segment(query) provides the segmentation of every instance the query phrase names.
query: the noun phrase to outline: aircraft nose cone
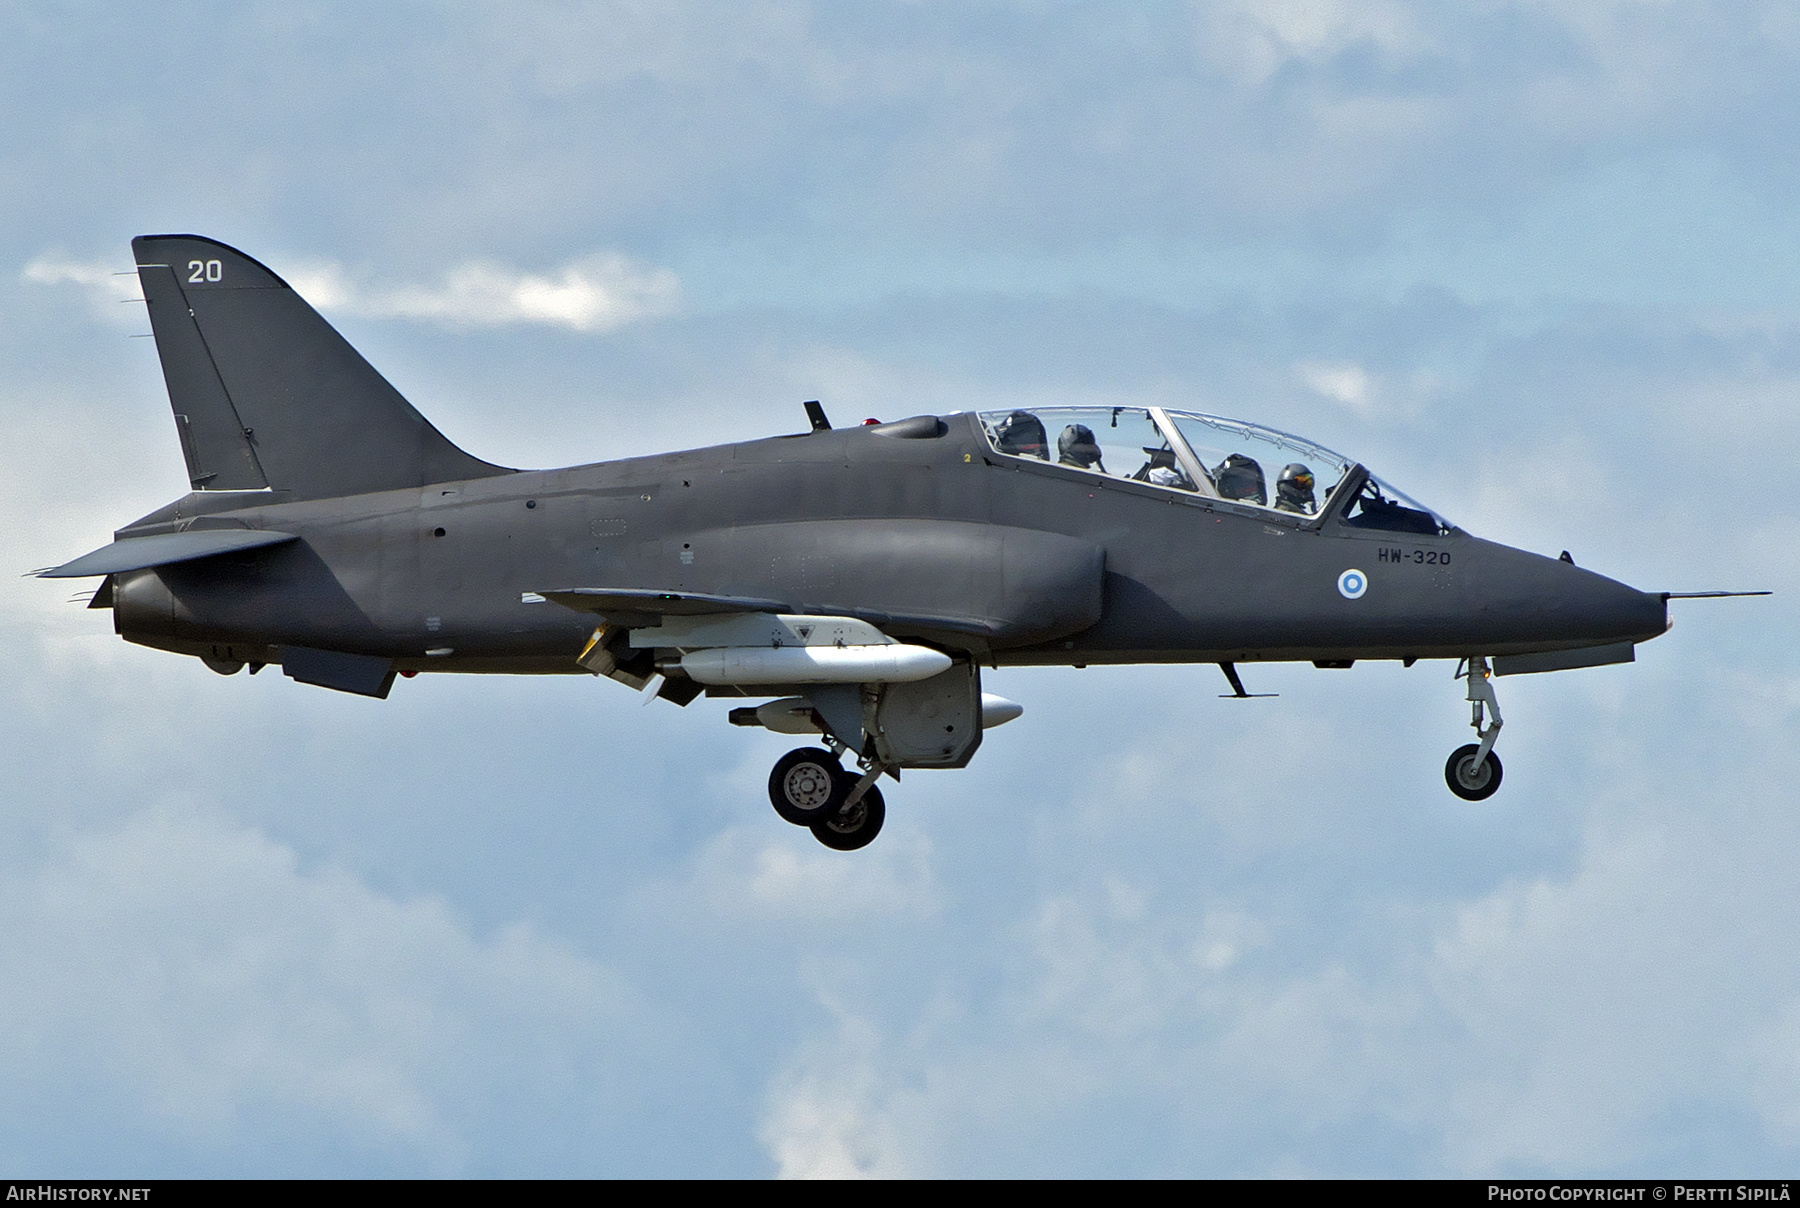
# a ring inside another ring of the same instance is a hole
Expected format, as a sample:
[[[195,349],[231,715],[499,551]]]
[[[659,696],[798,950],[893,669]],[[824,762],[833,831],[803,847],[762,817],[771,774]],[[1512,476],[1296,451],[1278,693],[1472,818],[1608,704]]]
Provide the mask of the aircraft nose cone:
[[[1634,641],[1644,641],[1667,632],[1672,623],[1668,615],[1667,598],[1664,594],[1643,592],[1609,579],[1607,583],[1618,593],[1625,593],[1625,597],[1618,600],[1615,605],[1621,628]]]
[[[1594,622],[1622,640],[1642,641],[1659,636],[1669,628],[1667,597],[1661,593],[1644,592],[1599,574],[1570,567],[1580,575],[1578,591],[1582,599],[1581,609],[1593,615]]]
[[[1640,642],[1659,636],[1668,629],[1667,602],[1663,594],[1644,592],[1570,563],[1498,545],[1489,545],[1474,595],[1478,609],[1513,641]]]

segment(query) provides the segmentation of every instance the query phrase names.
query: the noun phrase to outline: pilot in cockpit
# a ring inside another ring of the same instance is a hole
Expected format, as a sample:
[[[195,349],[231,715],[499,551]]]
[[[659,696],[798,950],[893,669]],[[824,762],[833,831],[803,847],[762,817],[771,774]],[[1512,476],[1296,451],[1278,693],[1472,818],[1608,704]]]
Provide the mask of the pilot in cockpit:
[[[1317,507],[1314,491],[1315,479],[1309,468],[1303,464],[1291,463],[1284,468],[1277,482],[1275,508],[1279,510],[1306,515],[1314,514]]]
[[[1107,473],[1102,460],[1102,452],[1091,429],[1084,425],[1072,424],[1065,428],[1058,440],[1058,464],[1087,469],[1096,469],[1102,473]]]
[[[1048,460],[1047,436],[1042,422],[1032,413],[1016,409],[1001,423],[995,433],[995,444],[1002,453]]]
[[[1220,497],[1229,500],[1250,501],[1266,507],[1267,499],[1264,475],[1259,463],[1247,455],[1234,453],[1225,458],[1212,472]]]

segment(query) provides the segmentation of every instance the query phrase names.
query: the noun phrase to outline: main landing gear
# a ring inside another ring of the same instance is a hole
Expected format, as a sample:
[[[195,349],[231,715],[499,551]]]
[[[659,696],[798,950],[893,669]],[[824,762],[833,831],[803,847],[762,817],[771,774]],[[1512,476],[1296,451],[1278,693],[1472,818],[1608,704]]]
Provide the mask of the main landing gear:
[[[1503,772],[1501,762],[1493,748],[1503,721],[1490,678],[1490,671],[1486,657],[1474,657],[1468,660],[1467,679],[1467,699],[1472,703],[1472,720],[1479,742],[1462,746],[1451,754],[1445,768],[1445,778],[1450,790],[1459,797],[1471,801],[1485,800],[1500,788]],[[1492,716],[1492,723],[1484,727],[1484,710]]]
[[[774,809],[784,821],[809,828],[820,843],[839,851],[854,851],[871,843],[879,833],[885,819],[885,802],[874,781],[884,769],[878,762],[860,773],[844,770],[835,751],[818,748],[798,748],[779,759],[771,773],[768,792]]]

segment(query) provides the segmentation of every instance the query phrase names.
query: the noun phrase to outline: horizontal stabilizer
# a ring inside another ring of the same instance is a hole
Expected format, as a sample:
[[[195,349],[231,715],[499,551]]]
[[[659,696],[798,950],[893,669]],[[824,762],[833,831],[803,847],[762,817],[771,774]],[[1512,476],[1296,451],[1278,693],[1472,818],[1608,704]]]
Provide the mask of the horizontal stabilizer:
[[[40,573],[38,577],[55,578],[101,576],[248,550],[297,540],[297,534],[241,529],[210,529],[123,539],[65,564]]]
[[[1498,656],[1493,661],[1495,674],[1501,676],[1525,673],[1534,673],[1635,662],[1635,648],[1633,643],[1624,642],[1610,645],[1509,656]]]

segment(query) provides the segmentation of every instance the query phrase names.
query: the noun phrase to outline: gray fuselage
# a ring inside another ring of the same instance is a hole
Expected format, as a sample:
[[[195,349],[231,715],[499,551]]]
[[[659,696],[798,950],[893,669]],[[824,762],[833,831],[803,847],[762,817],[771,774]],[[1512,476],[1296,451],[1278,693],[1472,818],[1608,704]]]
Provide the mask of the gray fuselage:
[[[608,588],[765,599],[793,612],[865,617],[896,636],[968,652],[987,665],[1446,658],[1512,654],[1647,640],[1667,629],[1666,601],[1570,564],[1478,539],[1458,529],[1432,534],[1357,529],[1338,515],[1295,516],[995,453],[971,414],[834,430],[588,465],[289,503],[273,492],[197,491],[119,532],[119,538],[210,527],[282,530],[299,541],[113,576],[116,631],[131,642],[215,658],[269,663],[288,645],[381,656],[403,671],[569,673],[597,618],[538,598],[546,593]],[[1361,571],[1367,587],[1352,599],[1339,586],[1346,570]]]

